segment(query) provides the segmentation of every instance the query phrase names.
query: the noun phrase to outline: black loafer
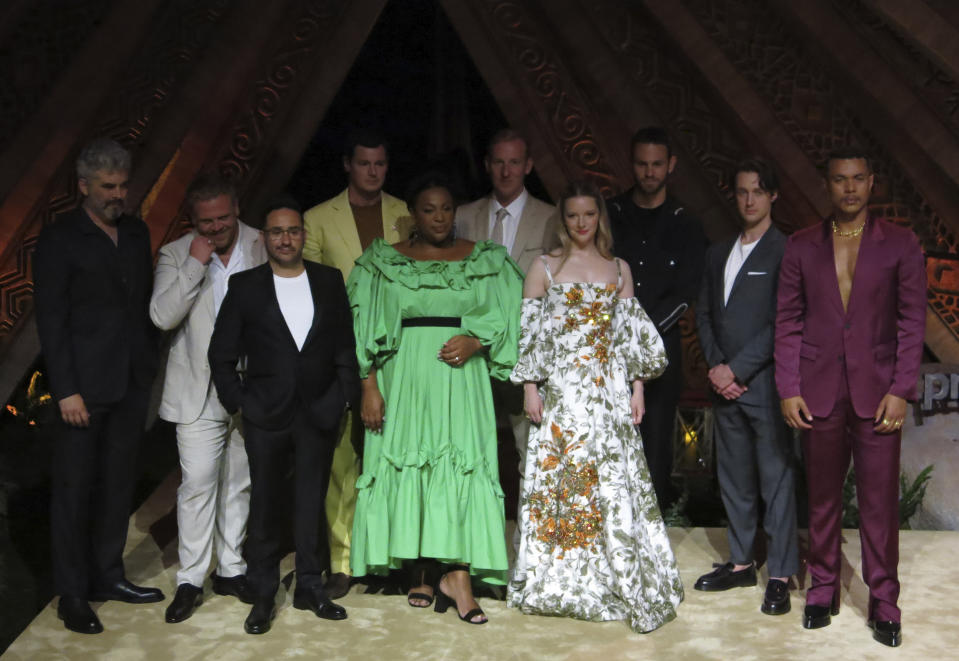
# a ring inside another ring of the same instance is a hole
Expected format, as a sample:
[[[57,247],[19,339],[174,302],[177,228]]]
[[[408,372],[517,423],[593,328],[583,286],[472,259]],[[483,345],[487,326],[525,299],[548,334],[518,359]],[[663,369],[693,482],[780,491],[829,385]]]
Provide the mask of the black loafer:
[[[755,586],[757,582],[755,567],[751,566],[735,572],[733,563],[726,563],[719,566],[713,571],[700,577],[694,585],[694,589],[702,591],[722,591],[737,587],[744,587]]]
[[[71,631],[84,634],[97,634],[103,631],[102,624],[86,600],[76,597],[61,597],[57,609],[58,618],[62,620],[66,628]]]
[[[788,583],[780,580],[770,579],[767,584],[761,609],[761,612],[768,615],[781,615],[787,613],[791,610],[791,606]]]
[[[807,629],[815,629],[825,627],[831,624],[831,615],[837,615],[839,611],[837,607],[822,606],[816,605],[806,605],[804,609],[803,622],[803,627]]]
[[[267,633],[271,628],[271,623],[276,614],[274,599],[272,596],[267,598],[255,598],[252,608],[244,623],[244,630],[249,634],[257,635]]]
[[[350,575],[340,572],[330,574],[323,588],[330,599],[337,599],[341,598],[347,594],[350,588],[351,580]]]
[[[894,621],[875,621],[871,620],[867,623],[873,631],[873,639],[885,645],[891,647],[896,647],[900,646],[902,641],[901,632],[901,623]]]
[[[185,583],[178,586],[174,597],[171,603],[167,608],[165,614],[165,621],[168,623],[178,623],[188,619],[202,602],[202,589],[191,584]]]
[[[318,617],[330,620],[342,620],[347,618],[346,610],[342,607],[332,602],[328,596],[321,589],[312,589],[301,591],[294,591],[293,607],[302,610],[311,610]]]
[[[245,575],[238,575],[233,577],[225,578],[214,574],[212,578],[212,589],[215,594],[226,596],[234,596],[242,602],[246,604],[254,604],[254,594]]]
[[[114,583],[99,587],[91,596],[91,601],[107,601],[111,600],[138,604],[159,602],[165,599],[162,591],[157,588],[136,586],[124,578]]]

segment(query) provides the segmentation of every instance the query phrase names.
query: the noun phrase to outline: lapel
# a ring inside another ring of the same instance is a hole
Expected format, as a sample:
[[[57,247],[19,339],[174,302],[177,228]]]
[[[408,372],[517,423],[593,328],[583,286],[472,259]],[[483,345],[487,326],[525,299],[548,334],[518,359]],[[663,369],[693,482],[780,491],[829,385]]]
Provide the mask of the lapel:
[[[540,237],[536,237],[534,231],[536,224],[532,217],[534,213],[535,203],[532,196],[529,195],[520,217],[510,257],[516,260],[523,254],[527,246],[535,242]]]
[[[713,271],[711,281],[719,285],[713,289],[718,311],[719,310],[725,311],[726,303],[724,299],[725,283],[725,265],[728,260],[730,253],[739,237],[737,234],[733,239],[727,241],[722,244],[722,248],[716,252],[713,261],[709,266]]]
[[[307,348],[316,335],[318,330],[319,324],[323,311],[320,303],[322,295],[318,276],[311,267],[308,261],[304,263],[306,271],[313,301],[313,305],[314,311],[311,326],[303,345],[303,351]]]
[[[349,202],[348,188],[332,200],[331,207],[334,212],[332,225],[349,255],[360,255],[362,251],[358,232]]]
[[[824,289],[824,293],[830,304],[840,318],[844,318],[845,314],[839,290],[838,278],[836,272],[835,259],[832,239],[831,216],[823,221],[820,232],[812,234],[811,241],[814,247],[814,272],[820,272]]]
[[[756,263],[761,261],[772,239],[772,234],[776,229],[771,225],[763,235],[747,257],[738,272],[731,289],[729,298],[731,301],[749,271],[750,267],[754,267]],[[740,239],[737,235],[729,249]],[[724,270],[725,264],[722,265]]]
[[[492,197],[488,197],[485,204],[479,205],[473,220],[473,225],[475,230],[474,241],[489,240],[490,236],[489,218],[491,213]]]
[[[874,257],[881,248],[884,238],[884,233],[879,223],[870,213],[866,221],[866,225],[860,242],[846,314],[852,317],[856,312],[855,308],[859,298],[857,292],[865,287],[864,283],[873,280],[873,267],[880,262]],[[838,291],[838,279],[837,281],[837,293]]]

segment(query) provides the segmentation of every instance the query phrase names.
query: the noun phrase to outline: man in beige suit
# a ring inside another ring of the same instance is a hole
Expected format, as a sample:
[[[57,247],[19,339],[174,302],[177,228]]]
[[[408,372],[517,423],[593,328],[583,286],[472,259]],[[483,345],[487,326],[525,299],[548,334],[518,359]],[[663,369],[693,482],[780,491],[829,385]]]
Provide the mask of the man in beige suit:
[[[386,142],[378,133],[360,129],[349,136],[343,154],[343,167],[348,176],[348,186],[342,193],[308,210],[304,215],[306,234],[304,258],[340,269],[345,281],[349,276],[355,260],[377,237],[393,244],[408,236],[409,218],[405,202],[382,191],[388,168],[388,150]],[[342,422],[342,432],[334,456],[325,508],[329,527],[330,559],[330,575],[325,587],[331,599],[341,598],[349,589],[350,572],[349,561],[353,515],[356,499],[355,482],[359,475],[359,459],[351,440],[362,437],[362,429],[353,430],[353,415],[348,411]]]
[[[525,189],[525,178],[533,169],[533,161],[529,154],[527,140],[515,130],[507,128],[496,132],[489,143],[484,164],[492,183],[492,194],[458,208],[456,216],[456,231],[458,236],[475,241],[490,239],[507,247],[509,254],[525,273],[534,259],[559,243],[554,237],[554,229],[551,221],[556,208],[533,197]]]
[[[456,232],[458,236],[475,241],[490,239],[505,246],[525,274],[535,258],[559,245],[554,223],[555,207],[531,196],[525,188],[525,177],[532,171],[533,163],[525,137],[514,129],[506,128],[495,133],[489,142],[484,164],[493,186],[490,195],[458,208],[456,215]],[[519,458],[519,473],[521,481],[524,474],[529,422],[523,413],[523,387],[496,380],[491,380],[498,419],[508,416]],[[519,538],[516,534],[513,545],[518,545]]]
[[[150,317],[158,328],[173,332],[159,414],[161,418],[175,423],[182,478],[177,494],[180,569],[177,573],[177,591],[164,616],[170,624],[188,619],[202,600],[202,585],[212,559],[216,561],[212,590],[218,594],[232,595],[249,604],[253,598],[246,581],[246,564],[241,553],[249,511],[250,475],[239,418],[226,413],[212,384],[207,354],[216,316],[232,274],[265,263],[266,254],[260,232],[239,221],[236,192],[231,182],[217,175],[201,175],[190,185],[185,198],[195,230],[160,249],[150,304]]]

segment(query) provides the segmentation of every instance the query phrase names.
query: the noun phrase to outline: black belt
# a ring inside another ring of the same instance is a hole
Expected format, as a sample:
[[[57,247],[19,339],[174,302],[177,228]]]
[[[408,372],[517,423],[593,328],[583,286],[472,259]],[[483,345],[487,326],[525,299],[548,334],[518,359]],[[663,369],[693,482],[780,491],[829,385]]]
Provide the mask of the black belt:
[[[401,325],[403,328],[416,327],[455,327],[457,328],[461,326],[461,317],[424,316],[426,317],[421,317],[407,318],[402,320]]]

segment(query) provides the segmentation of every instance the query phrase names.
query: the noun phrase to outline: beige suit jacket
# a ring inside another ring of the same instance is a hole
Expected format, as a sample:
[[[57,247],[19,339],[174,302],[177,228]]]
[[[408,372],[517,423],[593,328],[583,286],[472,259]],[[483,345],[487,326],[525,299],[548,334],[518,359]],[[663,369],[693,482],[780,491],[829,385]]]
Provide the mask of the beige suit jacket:
[[[529,195],[523,210],[510,256],[526,274],[535,258],[557,246],[558,242],[554,235],[553,217],[556,211],[554,207]],[[457,236],[474,241],[486,240],[490,238],[489,233],[490,206],[493,199],[488,196],[459,207],[456,214],[456,228]]]
[[[309,209],[303,216],[307,233],[304,249],[304,258],[339,269],[346,280],[351,272],[354,262],[362,253],[361,244],[346,189],[338,195]],[[383,192],[381,198],[384,239],[389,243],[396,243],[408,237],[411,222],[406,204],[401,200]]]
[[[196,233],[194,231],[160,248],[150,306],[150,318],[158,328],[174,332],[168,355],[159,417],[175,423],[186,424],[196,421],[202,411],[211,382],[211,375],[207,354],[215,320],[215,307],[212,279],[206,277],[209,267],[190,257],[189,250]],[[251,268],[267,261],[264,243],[260,232],[238,221],[239,229],[238,240]]]

